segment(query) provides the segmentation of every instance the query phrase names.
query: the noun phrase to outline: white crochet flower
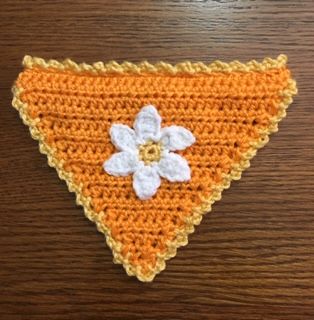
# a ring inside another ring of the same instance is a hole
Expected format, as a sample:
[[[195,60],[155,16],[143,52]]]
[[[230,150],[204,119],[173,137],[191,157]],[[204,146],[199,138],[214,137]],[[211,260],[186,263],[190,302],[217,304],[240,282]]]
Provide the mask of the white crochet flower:
[[[195,141],[195,138],[191,132],[183,127],[174,125],[167,127],[161,128],[161,118],[158,112],[154,106],[149,105],[142,108],[136,117],[134,124],[134,130],[123,124],[113,124],[110,130],[111,141],[119,151],[111,156],[109,160],[105,161],[103,166],[105,171],[109,174],[115,176],[125,176],[133,174],[133,187],[138,197],[143,200],[151,198],[157,191],[161,183],[160,177],[164,178],[171,182],[182,182],[190,180],[191,175],[189,166],[185,158],[171,151],[182,150],[192,145]]]

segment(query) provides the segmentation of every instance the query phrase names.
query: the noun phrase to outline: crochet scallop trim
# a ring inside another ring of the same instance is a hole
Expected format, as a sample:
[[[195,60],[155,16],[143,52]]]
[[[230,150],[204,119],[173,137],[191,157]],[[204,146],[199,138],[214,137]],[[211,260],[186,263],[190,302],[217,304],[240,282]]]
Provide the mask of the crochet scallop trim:
[[[257,62],[256,60],[252,60],[246,63],[242,63],[236,60],[228,63],[217,60],[209,64],[205,64],[202,62],[194,62],[186,61],[173,65],[162,61],[152,64],[146,61],[136,64],[127,61],[120,64],[114,60],[106,63],[102,62],[98,62],[91,64],[82,63],[78,64],[70,59],[67,59],[62,62],[55,60],[45,60],[41,58],[26,55],[23,60],[23,65],[27,68],[31,68],[35,67],[56,69],[61,71],[84,72],[95,74],[114,73],[154,73],[165,72],[169,74],[186,73],[192,74],[197,73],[228,72],[239,71],[239,72],[260,71],[264,71],[275,68],[280,68],[285,67],[287,60],[287,56],[281,53],[276,59],[266,58],[261,62]]]
[[[257,150],[265,146],[269,139],[270,134],[278,131],[278,124],[286,115],[286,110],[293,100],[292,96],[297,94],[296,82],[290,79],[286,88],[282,93],[283,99],[279,106],[279,111],[276,117],[273,117],[271,126],[261,133],[260,138],[252,144],[251,148],[244,154],[240,163],[234,165],[230,173],[224,176],[222,184],[211,187],[214,191],[209,198],[204,198],[201,205],[193,209],[191,216],[186,219],[186,226],[183,230],[179,230],[174,240],[167,243],[168,251],[163,254],[158,254],[156,266],[151,271],[148,275],[142,273],[140,268],[133,267],[120,253],[122,247],[121,243],[117,242],[111,237],[110,230],[101,222],[105,212],[95,213],[91,207],[91,199],[82,195],[82,187],[74,183],[72,175],[64,170],[62,161],[58,161],[54,155],[54,150],[47,145],[44,141],[44,137],[35,126],[40,120],[30,118],[27,113],[27,105],[21,101],[20,96],[23,90],[14,86],[13,89],[13,106],[17,109],[24,124],[28,126],[33,139],[39,141],[39,149],[41,153],[46,155],[48,159],[48,165],[55,168],[61,180],[65,180],[70,192],[75,192],[76,196],[76,204],[81,205],[87,218],[95,223],[99,232],[105,234],[107,244],[112,250],[114,259],[113,263],[122,264],[129,276],[136,276],[140,281],[147,282],[152,281],[156,275],[165,269],[165,261],[175,256],[178,248],[188,243],[188,235],[194,232],[194,226],[200,223],[204,214],[210,212],[214,202],[219,201],[223,190],[229,188],[231,181],[240,179],[243,171],[250,166],[250,161],[256,154]],[[134,65],[128,62],[123,63],[117,70],[113,68],[115,62],[110,63],[105,65],[100,69],[95,68],[95,64],[92,66],[84,64],[78,65],[70,63],[68,59],[63,64],[52,60],[47,62],[43,59],[26,56],[24,59],[24,65],[28,68],[39,66],[46,68],[57,68],[60,70],[90,71],[94,73],[113,72],[138,72],[147,71],[147,67],[153,65],[147,64]],[[185,66],[189,65],[194,67],[192,72],[200,72],[197,66],[205,66],[205,72],[219,71],[241,71],[264,70],[271,68],[279,68],[283,67],[287,59],[284,55],[280,55],[275,61],[267,57],[262,63],[256,63],[254,60],[246,64],[242,64],[236,61],[229,64],[225,64],[220,62],[215,62],[207,66],[201,63],[193,64],[186,62]],[[166,64],[167,68],[174,68],[174,73],[184,70],[181,64],[173,66]],[[165,71],[164,65],[156,64],[155,69],[151,72]]]

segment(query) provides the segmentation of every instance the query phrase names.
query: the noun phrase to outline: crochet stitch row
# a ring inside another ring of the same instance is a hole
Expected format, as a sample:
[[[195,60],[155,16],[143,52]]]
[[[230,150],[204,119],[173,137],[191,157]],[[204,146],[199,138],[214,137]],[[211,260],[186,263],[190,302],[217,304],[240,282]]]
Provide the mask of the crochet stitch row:
[[[127,72],[132,73],[154,73],[165,72],[169,74],[185,73],[190,74],[200,74],[216,72],[232,72],[239,71],[243,72],[258,71],[265,71],[274,68],[284,68],[287,62],[287,55],[281,54],[275,59],[267,57],[261,62],[257,62],[256,60],[252,60],[247,63],[242,63],[236,60],[229,63],[226,63],[218,60],[206,65],[202,62],[195,62],[195,63],[188,61],[179,63],[175,65],[163,62],[162,61],[155,64],[152,64],[146,61],[136,64],[129,62],[124,62],[121,64],[115,61],[111,61],[107,63],[97,62],[91,65],[84,63],[78,64],[70,59],[67,59],[62,62],[53,59],[46,61],[43,59],[26,55],[23,60],[23,65],[27,68],[39,67],[53,69],[60,71],[70,70],[70,71],[82,73],[102,74],[115,73],[123,73]]]
[[[240,179],[242,171],[248,167],[257,150],[268,142],[270,134],[278,130],[278,123],[286,114],[286,109],[297,91],[295,81],[291,79],[284,54],[275,59],[266,58],[262,63],[254,61],[245,64],[235,61],[230,63],[216,62],[209,64],[185,62],[174,66],[163,62],[154,65],[147,62],[138,64],[110,62],[106,64],[99,62],[92,65],[77,64],[70,60],[61,63],[54,60],[47,61],[27,56],[24,59],[25,71],[21,73],[14,88],[13,106],[19,111],[24,123],[29,126],[32,137],[39,141],[40,151],[47,155],[49,165],[55,167],[61,179],[66,180],[70,192],[76,192],[76,203],[83,206],[86,216],[96,223],[98,230],[104,233],[108,244],[113,252],[115,262],[123,265],[129,275],[134,275],[143,281],[151,281],[155,275],[165,268],[165,261],[175,255],[178,247],[187,244],[187,237],[201,221],[203,214],[210,211],[213,203],[221,198],[222,191],[230,186],[232,180]],[[105,173],[101,164],[115,152],[108,133],[112,123],[122,123],[131,127],[137,112],[148,103],[157,106],[166,126],[174,123],[189,129],[196,137],[196,143],[188,149],[179,152],[189,163],[192,174],[191,181],[178,184],[164,181],[154,198],[147,201],[140,201],[133,192],[130,177],[113,177]]]

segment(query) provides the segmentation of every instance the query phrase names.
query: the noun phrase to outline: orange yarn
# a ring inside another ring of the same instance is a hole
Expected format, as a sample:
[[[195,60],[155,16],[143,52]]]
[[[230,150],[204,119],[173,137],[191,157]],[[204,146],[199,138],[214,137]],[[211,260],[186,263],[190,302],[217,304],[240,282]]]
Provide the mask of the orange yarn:
[[[43,142],[54,152],[54,157],[66,174],[70,172],[72,181],[80,189],[82,196],[90,202],[90,208],[95,215],[102,214],[99,221],[109,233],[115,244],[113,250],[118,252],[119,260],[123,262],[129,273],[135,274],[142,280],[151,280],[155,274],[165,267],[158,261],[168,258],[167,253],[178,239],[178,234],[187,234],[193,231],[190,220],[194,215],[203,213],[202,205],[206,199],[211,199],[216,187],[222,185],[226,176],[231,175],[233,168],[239,166],[254,144],[267,139],[267,135],[282,111],[285,90],[291,85],[290,73],[286,67],[272,68],[268,70],[243,72],[180,73],[170,74],[166,72],[114,73],[94,74],[50,67],[33,66],[20,74],[15,87],[21,90],[19,98],[24,107],[30,121],[35,120],[34,125],[42,137]],[[192,177],[188,183],[171,183],[164,180],[155,196],[148,201],[142,201],[137,198],[132,187],[132,177],[116,177],[107,175],[101,164],[116,151],[110,140],[109,129],[113,123],[122,123],[131,127],[136,115],[142,107],[148,104],[155,105],[163,120],[163,127],[174,124],[185,127],[193,133],[197,142],[185,150],[178,153],[183,155],[190,165]]]

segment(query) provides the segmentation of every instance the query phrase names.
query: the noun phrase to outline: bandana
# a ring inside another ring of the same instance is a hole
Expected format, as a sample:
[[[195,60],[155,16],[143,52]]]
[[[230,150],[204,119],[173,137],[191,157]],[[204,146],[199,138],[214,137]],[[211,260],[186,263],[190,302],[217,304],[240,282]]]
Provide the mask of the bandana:
[[[25,69],[20,74],[13,88],[13,105],[19,112],[24,123],[29,126],[31,136],[39,142],[40,152],[47,156],[49,165],[56,169],[61,180],[65,180],[70,191],[75,192],[77,204],[83,206],[86,217],[97,225],[97,229],[105,234],[106,240],[113,253],[115,263],[122,264],[128,275],[136,276],[140,281],[152,281],[156,274],[165,269],[165,261],[176,255],[177,248],[187,244],[188,236],[201,221],[203,215],[211,210],[212,204],[221,198],[222,191],[230,186],[231,180],[238,180],[258,150],[268,142],[270,134],[278,130],[278,123],[286,114],[287,107],[291,104],[293,95],[297,93],[296,84],[286,66],[287,56],[281,55],[276,59],[265,58],[262,62],[251,61],[245,64],[235,61],[228,63],[217,61],[210,64],[185,62],[174,65],[162,62],[151,64],[147,62],[136,64],[125,62],[121,64],[116,62],[87,64],[77,64],[70,60],[59,62],[26,56],[23,62]]]

